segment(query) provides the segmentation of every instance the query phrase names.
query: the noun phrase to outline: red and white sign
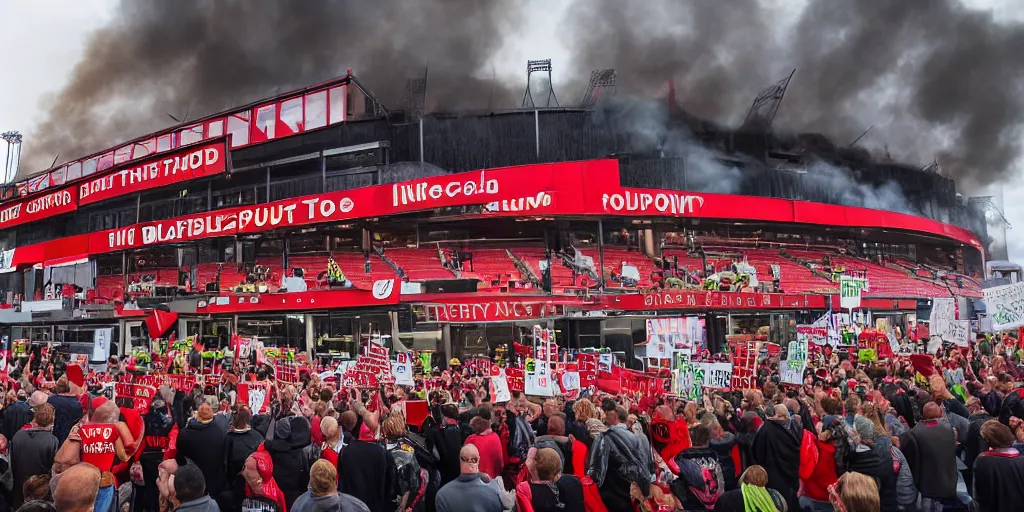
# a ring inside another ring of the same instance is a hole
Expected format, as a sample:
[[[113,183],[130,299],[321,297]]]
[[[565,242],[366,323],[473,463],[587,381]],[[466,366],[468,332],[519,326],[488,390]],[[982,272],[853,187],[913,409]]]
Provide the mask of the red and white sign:
[[[223,173],[227,167],[226,141],[222,140],[183,148],[177,152],[153,158],[88,180],[78,185],[79,204],[84,205],[146,190],[167,186],[186,181]]]
[[[372,291],[354,289],[247,295],[243,294],[212,297],[205,307],[197,307],[198,313],[239,313],[270,310],[287,311],[343,308],[398,304],[401,295],[395,292],[398,286],[396,282],[391,287],[391,291],[386,295]]]
[[[130,399],[132,403],[132,407],[141,414],[147,413],[151,402],[156,395],[156,388],[148,385],[125,383],[119,382],[115,384],[115,392],[118,399]]]
[[[471,303],[427,304],[428,317],[440,322],[463,322],[468,323],[525,320],[555,317],[564,315],[564,306],[550,301],[519,301],[511,300],[496,300]]]
[[[71,212],[77,209],[77,197],[74,189],[61,189],[42,195],[22,200],[6,206],[0,207],[0,229],[7,228],[57,215]]]
[[[602,298],[603,307],[630,310],[726,308],[736,309],[820,309],[825,307],[825,297],[820,295],[793,295],[738,292],[700,291],[673,290],[650,294],[606,296]]]
[[[268,382],[251,382],[238,385],[238,395],[237,400],[241,403],[247,405],[253,414],[258,414],[270,412],[271,396],[270,390],[271,386]]]

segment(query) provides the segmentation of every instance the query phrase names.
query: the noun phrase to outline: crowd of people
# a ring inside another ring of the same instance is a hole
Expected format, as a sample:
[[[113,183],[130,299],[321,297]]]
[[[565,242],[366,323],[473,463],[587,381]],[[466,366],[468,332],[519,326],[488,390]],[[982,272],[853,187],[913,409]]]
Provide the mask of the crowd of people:
[[[254,377],[268,383],[270,398],[255,410],[239,394],[236,376],[182,390],[163,385],[143,410],[91,390],[80,366],[68,363],[50,388],[36,386],[13,365],[0,414],[0,509],[24,511],[216,511],[302,512],[309,511],[567,512],[712,510],[724,512],[1010,510],[1024,509],[1024,408],[1020,354],[1013,345],[985,343],[966,350],[957,348],[875,362],[832,359],[806,371],[803,385],[781,385],[775,371],[762,373],[756,390],[706,390],[689,400],[662,391],[651,396],[585,390],[575,399],[530,397],[516,392],[505,402],[492,401],[488,378],[473,368],[434,369],[427,379],[444,382],[441,388],[386,386],[355,391],[304,373],[297,383],[275,381],[267,368],[255,368]],[[412,425],[407,416],[411,400],[425,400],[430,413]],[[126,370],[114,362],[108,370],[118,375]],[[779,362],[770,358],[763,363],[771,370]]]

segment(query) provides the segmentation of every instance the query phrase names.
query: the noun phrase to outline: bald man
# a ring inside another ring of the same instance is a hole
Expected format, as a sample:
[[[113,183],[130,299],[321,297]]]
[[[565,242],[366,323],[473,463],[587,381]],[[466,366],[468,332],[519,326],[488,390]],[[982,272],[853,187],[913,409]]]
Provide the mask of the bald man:
[[[935,402],[927,402],[922,409],[923,421],[917,423],[914,428],[900,436],[900,448],[907,460],[916,485],[921,493],[922,499],[931,502],[956,498],[957,474],[955,457],[956,445],[954,431],[943,417],[942,407]]]
[[[321,431],[324,437],[324,442],[321,448],[321,457],[329,462],[336,468],[338,464],[338,455],[344,446],[341,429],[336,418],[328,416],[321,419],[320,425]]]
[[[88,463],[80,463],[63,472],[53,494],[54,504],[57,510],[71,512],[92,512],[98,494],[101,476],[100,469]]]
[[[436,511],[441,512],[501,512],[503,509],[499,490],[495,482],[491,481],[485,474],[481,473],[479,468],[480,454],[475,445],[467,444],[460,450],[460,476],[448,483],[438,491],[436,499]]]

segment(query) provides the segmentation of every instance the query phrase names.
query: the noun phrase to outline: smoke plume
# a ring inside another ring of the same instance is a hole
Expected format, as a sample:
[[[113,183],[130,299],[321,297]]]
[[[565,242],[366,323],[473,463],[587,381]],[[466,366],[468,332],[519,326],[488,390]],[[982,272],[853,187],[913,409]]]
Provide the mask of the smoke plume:
[[[620,93],[654,94],[669,78],[674,79],[685,109],[699,116],[740,123],[757,92],[797,70],[775,123],[776,129],[823,132],[846,146],[870,125],[876,127],[862,143],[880,150],[887,145],[893,158],[923,163],[937,159],[943,170],[969,189],[1002,180],[1021,151],[1020,125],[1024,108],[1021,79],[1024,68],[1024,25],[994,21],[992,13],[968,9],[958,0],[911,2],[893,0],[809,1],[793,22],[786,2],[735,0],[727,2],[681,2],[669,0],[646,1],[642,9],[625,8],[616,0],[576,0],[570,9],[572,28],[568,41],[578,74],[593,68],[616,68]]]
[[[684,107],[695,115],[738,125],[758,91],[797,70],[774,125],[777,130],[822,132],[844,147],[870,125],[876,128],[859,144],[881,151],[886,145],[894,158],[924,164],[935,160],[967,190],[1003,180],[1021,150],[1020,123],[1024,108],[1021,80],[1024,63],[1024,25],[994,20],[992,13],[969,9],[959,0],[809,0],[801,11],[790,2],[763,0],[698,1],[650,0],[639,7],[620,0],[573,0],[558,31],[569,49],[570,63],[555,70],[562,105],[573,101],[593,68],[616,68],[620,94],[652,98],[664,95],[664,84],[673,78]],[[547,8],[534,13],[522,3],[468,0],[322,0],[297,4],[263,0],[144,2],[123,0],[112,23],[93,34],[68,84],[51,101],[46,118],[26,142],[25,171],[42,171],[58,151],[62,162],[172,124],[163,113],[196,117],[344,73],[348,66],[387,104],[395,105],[401,98],[406,78],[422,76],[424,66],[430,65],[426,106],[433,110],[516,106],[522,83],[510,90],[491,80],[491,60],[506,41],[519,34],[526,16],[549,16]]]
[[[506,33],[517,28],[521,15],[498,2],[463,0],[390,1],[327,0],[293,3],[265,0],[142,2],[122,0],[111,23],[92,35],[65,88],[53,98],[46,117],[25,144],[24,172],[34,173],[46,168],[59,150],[60,162],[79,157],[175,124],[166,114],[193,119],[346,73],[348,67],[354,68],[363,82],[386,104],[395,105],[402,100],[406,78],[422,77],[429,66],[427,105],[444,108],[487,105],[488,101],[510,106],[516,93],[491,83],[489,71],[484,81],[475,76],[481,69],[490,69],[488,59],[497,51]]]

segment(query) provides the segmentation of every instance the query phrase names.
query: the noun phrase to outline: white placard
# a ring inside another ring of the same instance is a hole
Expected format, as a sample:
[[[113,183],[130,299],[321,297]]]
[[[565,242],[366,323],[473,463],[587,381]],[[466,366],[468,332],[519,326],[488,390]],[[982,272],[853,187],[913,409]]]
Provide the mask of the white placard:
[[[94,331],[94,344],[92,357],[91,361],[106,361],[110,354],[110,346],[112,335],[112,328],[99,328]]]
[[[508,385],[506,376],[502,373],[502,375],[490,377],[490,392],[493,403],[503,403],[511,400],[511,394]]]
[[[1024,281],[1012,284],[983,289],[987,317],[992,318],[992,327],[994,331],[1011,330],[1024,326]]]
[[[646,323],[646,334],[647,358],[670,358],[673,351],[679,350],[688,354],[692,353],[692,344],[688,338],[687,318],[665,318],[647,318]]]
[[[887,332],[886,336],[891,350],[893,354],[901,354],[901,347],[897,338],[893,332]]]
[[[550,377],[548,375],[536,374],[531,374],[527,373],[525,376],[525,393],[528,395],[550,397],[554,395],[552,390]]]
[[[932,302],[932,308],[929,320],[929,336],[941,338],[942,341],[965,347],[969,345],[970,333],[970,320],[956,320],[956,304],[954,298],[934,298]]]
[[[257,385],[249,385],[247,392],[247,398],[249,409],[255,414],[259,413],[263,410],[266,400],[267,389],[265,387]]]
[[[411,386],[415,385],[413,378],[413,371],[412,364],[407,362],[405,363],[391,362],[392,375],[394,376],[396,385]]]
[[[703,370],[703,387],[718,389],[727,389],[731,387],[733,367],[733,363],[697,363],[693,366]]]
[[[599,356],[599,371],[610,372],[612,368],[614,360],[614,355],[610,353],[600,353]]]
[[[862,291],[868,290],[868,285],[867,280],[846,275],[840,276],[840,306],[844,309],[853,309],[860,308],[861,304],[861,297]]]
[[[578,372],[566,372],[561,375],[561,386],[562,390],[567,391],[580,390],[580,376]]]

